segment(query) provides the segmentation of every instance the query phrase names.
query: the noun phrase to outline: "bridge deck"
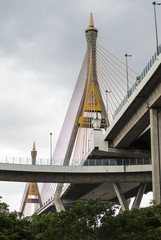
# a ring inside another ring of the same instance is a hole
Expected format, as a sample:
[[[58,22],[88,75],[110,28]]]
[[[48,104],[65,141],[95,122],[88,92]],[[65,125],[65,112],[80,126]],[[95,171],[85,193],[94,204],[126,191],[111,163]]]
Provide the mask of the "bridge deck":
[[[151,173],[152,169],[151,165],[141,165],[107,166],[46,166],[42,165],[40,166],[34,165],[12,164],[8,164],[0,163],[0,181],[10,181],[33,182],[44,182],[76,183],[74,184],[83,183],[92,183],[115,182],[116,180],[119,182],[133,182],[131,181],[138,182],[140,181],[145,182],[151,182]]]

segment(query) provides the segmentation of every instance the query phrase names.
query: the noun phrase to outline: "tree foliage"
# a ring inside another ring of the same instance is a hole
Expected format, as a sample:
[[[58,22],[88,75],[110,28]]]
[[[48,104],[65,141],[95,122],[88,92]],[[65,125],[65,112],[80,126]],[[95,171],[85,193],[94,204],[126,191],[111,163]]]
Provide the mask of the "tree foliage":
[[[0,240],[15,240],[19,239],[24,240],[31,240],[32,238],[32,234],[30,230],[30,222],[28,218],[22,218],[22,213],[16,212],[17,211],[11,212],[9,212],[9,209],[7,204],[3,202],[0,202]]]
[[[135,209],[131,211],[126,211],[120,214],[116,215],[116,207],[111,203],[101,205],[99,199],[93,199],[84,204],[82,201],[78,201],[76,207],[67,211],[63,211],[59,213],[50,213],[39,216],[35,214],[30,218],[22,218],[22,214],[17,212],[9,212],[8,207],[6,203],[0,202],[0,239],[5,240],[29,240],[27,239],[37,240],[108,240],[157,240],[161,239],[161,204],[142,209]]]

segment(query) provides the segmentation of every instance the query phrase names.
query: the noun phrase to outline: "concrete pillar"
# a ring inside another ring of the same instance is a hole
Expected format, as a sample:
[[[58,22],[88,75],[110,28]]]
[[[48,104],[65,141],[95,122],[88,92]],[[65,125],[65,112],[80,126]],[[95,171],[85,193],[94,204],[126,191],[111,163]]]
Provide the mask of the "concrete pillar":
[[[60,198],[63,186],[63,183],[58,183],[57,186],[54,196],[54,201],[57,213],[58,212],[65,211],[65,209],[62,202]]]
[[[124,211],[129,210],[127,201],[126,200],[122,191],[119,183],[113,183],[113,186],[115,190],[117,196],[122,209],[122,211]]]
[[[131,198],[127,199],[126,200],[127,204],[128,208],[128,210],[131,202]],[[121,207],[118,213],[121,214],[123,212],[122,207]]]
[[[161,110],[159,109],[150,109],[150,121],[151,139],[151,149],[152,167],[152,178],[153,196],[153,201],[154,199],[157,203],[158,205],[161,201],[161,191],[160,186],[161,188],[160,179],[161,181],[160,174],[160,167],[161,161],[160,163],[161,157],[161,116]]]
[[[139,208],[141,203],[142,198],[146,188],[147,184],[148,183],[141,183],[136,197],[135,198],[134,202],[131,209],[135,208]]]

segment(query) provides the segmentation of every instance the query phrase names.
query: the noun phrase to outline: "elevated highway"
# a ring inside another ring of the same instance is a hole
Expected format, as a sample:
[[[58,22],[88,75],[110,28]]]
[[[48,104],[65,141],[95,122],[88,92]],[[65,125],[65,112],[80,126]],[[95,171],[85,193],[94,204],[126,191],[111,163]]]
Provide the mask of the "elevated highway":
[[[68,183],[65,188],[62,194],[62,200],[64,205],[67,209],[71,207],[75,204],[78,199],[85,201],[88,199],[100,196],[102,202],[113,201],[117,202],[116,194],[114,190],[114,185],[118,191],[121,184],[121,190],[119,190],[119,194],[122,193],[127,198],[133,197],[138,193],[140,189],[144,188],[144,192],[148,192],[151,190],[152,182],[152,165],[145,159],[140,159],[136,160],[142,165],[123,165],[123,158],[122,163],[119,161],[121,165],[114,165],[117,163],[112,160],[110,164],[114,164],[112,167],[111,165],[105,166],[66,166],[36,165],[5,163],[0,163],[0,181],[4,181],[35,182],[39,183],[41,182],[64,183],[64,182]],[[36,212],[39,214],[50,211],[55,211],[54,197],[52,198]],[[123,209],[127,209],[126,202],[124,198]]]
[[[105,134],[104,140],[109,141],[111,146],[115,148],[134,148],[137,140],[143,132],[150,124],[150,114],[149,109],[154,108],[152,109],[157,109],[161,108],[161,53],[155,62],[151,67],[144,78],[136,88],[132,95],[128,99],[126,103],[115,118],[111,125],[107,130]],[[144,149],[148,148],[144,144]],[[133,144],[135,140],[135,144],[131,145]]]
[[[89,183],[90,184],[111,183],[115,180],[122,182],[135,182],[146,181],[151,182],[151,165],[140,165],[118,166],[55,166],[47,165],[49,166],[41,165],[34,165],[16,164],[12,164],[0,163],[0,181],[4,181],[33,182],[51,182],[55,183],[59,182],[62,183],[67,182],[65,183],[85,184]]]

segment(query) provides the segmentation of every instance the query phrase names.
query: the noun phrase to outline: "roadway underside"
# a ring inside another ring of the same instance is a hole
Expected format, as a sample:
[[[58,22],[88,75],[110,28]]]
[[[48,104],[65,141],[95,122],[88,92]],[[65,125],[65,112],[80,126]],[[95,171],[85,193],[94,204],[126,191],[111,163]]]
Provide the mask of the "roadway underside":
[[[102,203],[113,202],[118,203],[118,200],[112,183],[105,183],[101,184],[76,184],[78,185],[70,184],[69,186],[62,196],[62,200],[64,204],[64,206],[68,208],[68,204],[69,205],[75,204],[78,200],[87,201],[88,199],[92,199],[98,197],[100,198]],[[139,187],[141,183],[137,182],[138,183],[120,183],[120,185],[126,199],[128,199],[136,196],[139,189]],[[146,187],[145,192],[146,193],[152,191],[152,184],[153,183],[149,182]]]
[[[112,183],[105,183],[101,184],[70,184],[67,189],[64,193],[61,199],[66,210],[75,207],[78,200],[83,200],[81,201],[85,202],[90,199],[95,199],[93,198],[99,197],[101,201],[100,201],[102,204],[110,202],[115,202],[113,203],[119,204],[118,199],[116,196],[116,194]],[[120,185],[126,199],[134,198],[137,194],[141,183],[137,182],[138,183],[120,183]],[[51,212],[55,212],[56,210],[55,205],[53,199],[46,208],[44,208],[42,212],[40,210],[39,214]],[[144,194],[146,194],[151,191],[152,191],[152,183],[148,181]]]

